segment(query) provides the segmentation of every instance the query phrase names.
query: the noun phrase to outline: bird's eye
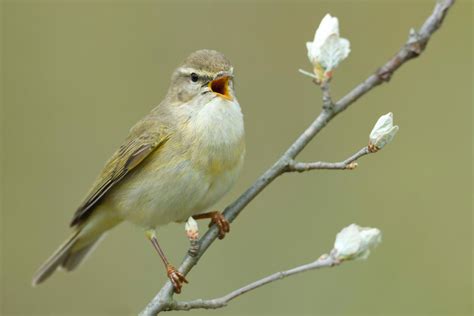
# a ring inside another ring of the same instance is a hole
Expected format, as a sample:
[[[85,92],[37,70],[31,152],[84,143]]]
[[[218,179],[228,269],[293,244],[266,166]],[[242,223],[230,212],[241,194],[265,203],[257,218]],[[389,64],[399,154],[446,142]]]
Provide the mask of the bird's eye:
[[[199,76],[195,73],[191,73],[191,81],[193,82],[197,82],[199,80]]]

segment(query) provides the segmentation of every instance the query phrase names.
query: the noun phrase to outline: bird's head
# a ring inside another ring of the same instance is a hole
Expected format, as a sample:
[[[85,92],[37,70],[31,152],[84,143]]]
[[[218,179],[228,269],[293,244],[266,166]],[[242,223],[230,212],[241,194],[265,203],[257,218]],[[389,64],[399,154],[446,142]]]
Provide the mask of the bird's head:
[[[233,89],[233,68],[228,59],[221,53],[214,50],[203,49],[194,52],[187,57],[181,66],[176,69],[172,75],[170,87],[168,91],[168,97],[173,104],[199,104],[204,105],[216,98],[221,98],[230,102],[234,101],[235,97]]]

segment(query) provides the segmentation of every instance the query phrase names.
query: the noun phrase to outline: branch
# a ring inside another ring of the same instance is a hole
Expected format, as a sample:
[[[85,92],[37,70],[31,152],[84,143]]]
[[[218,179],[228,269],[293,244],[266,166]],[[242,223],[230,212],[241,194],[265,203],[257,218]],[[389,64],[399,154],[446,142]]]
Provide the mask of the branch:
[[[204,309],[215,309],[225,307],[229,302],[243,294],[244,294],[265,285],[282,279],[291,276],[304,272],[317,269],[331,267],[338,265],[345,261],[337,259],[333,254],[329,255],[325,254],[315,261],[310,263],[299,266],[288,270],[277,272],[231,292],[224,296],[218,298],[206,300],[200,299],[184,302],[172,301],[166,310],[188,310],[201,308]]]
[[[304,272],[321,268],[336,266],[346,261],[362,259],[367,259],[373,249],[377,247],[382,241],[382,235],[380,230],[376,228],[366,227],[362,227],[356,224],[351,224],[340,231],[336,236],[334,246],[329,255],[324,254],[314,261],[288,270],[275,273],[251,283],[245,286],[231,292],[224,296],[218,298],[206,300],[200,299],[185,302],[171,301],[166,310],[188,310],[200,308],[207,309],[217,309],[225,306],[232,300],[246,293],[273,282],[278,281],[284,278]]]
[[[368,146],[366,146],[350,157],[345,160],[341,162],[309,162],[311,163],[296,162],[295,160],[291,160],[288,165],[286,171],[289,172],[303,172],[311,170],[319,170],[323,169],[336,170],[351,170],[355,169],[358,165],[356,161],[359,158],[368,154],[373,153],[373,151],[370,151]]]
[[[334,104],[331,97],[330,92],[330,86],[329,81],[324,81],[320,86],[322,93],[322,95],[323,109],[326,110],[330,111],[333,110]],[[316,80],[313,80],[314,83],[316,83]]]
[[[435,31],[439,29],[450,7],[454,4],[455,0],[442,0],[437,2],[432,13],[424,23],[418,32],[413,29],[410,30],[408,42],[399,50],[399,52],[373,74],[337,102],[335,111],[340,112],[344,110],[350,105],[373,88],[385,82],[389,81],[396,70],[406,62],[419,56],[425,49],[429,40]]]
[[[343,111],[370,90],[384,82],[388,81],[399,67],[409,60],[418,56],[424,51],[431,36],[440,26],[449,8],[454,4],[455,0],[443,0],[437,3],[433,11],[418,32],[412,30],[407,42],[394,57],[381,67],[372,75],[329,108],[325,107],[315,120],[298,138],[276,162],[248,189],[236,200],[225,209],[223,214],[228,221],[232,222],[247,205],[267,186],[276,178],[285,172],[289,164],[324,127],[338,114]],[[161,311],[170,309],[172,301],[173,289],[172,284],[168,281],[139,315],[155,315]],[[178,271],[185,275],[189,272],[218,236],[218,229],[213,225],[200,240],[200,249],[196,256],[186,255]]]

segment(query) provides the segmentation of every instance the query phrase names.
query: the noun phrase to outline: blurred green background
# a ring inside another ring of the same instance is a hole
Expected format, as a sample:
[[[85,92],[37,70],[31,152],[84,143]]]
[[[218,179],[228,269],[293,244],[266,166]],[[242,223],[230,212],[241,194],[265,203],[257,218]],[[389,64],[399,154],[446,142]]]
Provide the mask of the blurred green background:
[[[318,88],[297,72],[297,68],[312,69],[306,57],[305,41],[311,40],[322,17],[328,12],[340,19],[341,35],[351,40],[352,53],[337,70],[332,84],[333,97],[337,100],[387,60],[406,40],[410,27],[419,27],[433,9],[434,1],[176,1],[3,1],[2,6],[2,125],[1,170],[2,194],[1,315],[135,315],[154,295],[166,279],[161,262],[139,228],[126,223],[113,230],[87,262],[75,273],[58,273],[37,289],[29,285],[35,271],[68,234],[68,221],[107,158],[123,140],[129,128],[164,97],[172,70],[191,52],[204,47],[223,51],[235,65],[237,93],[245,115],[248,148],[245,169],[236,187],[216,206],[222,209],[254,181],[281,154],[319,113],[322,99]],[[319,171],[282,176],[252,202],[233,225],[231,234],[224,240],[215,243],[192,273],[180,299],[209,298],[219,296],[265,275],[311,261],[330,250],[337,231],[351,223],[380,228],[383,232],[383,243],[366,262],[352,262],[337,268],[311,272],[272,284],[239,298],[220,311],[196,311],[192,314],[257,315],[467,315],[472,313],[472,109],[473,69],[472,32],[473,2],[459,0],[421,58],[407,63],[388,83],[361,99],[324,129],[299,157],[302,161],[340,161],[366,144],[370,130],[379,116],[392,110],[400,131],[393,143],[378,153],[362,159],[355,171]],[[182,225],[172,224],[159,230],[160,241],[172,261],[179,264],[188,246]]]

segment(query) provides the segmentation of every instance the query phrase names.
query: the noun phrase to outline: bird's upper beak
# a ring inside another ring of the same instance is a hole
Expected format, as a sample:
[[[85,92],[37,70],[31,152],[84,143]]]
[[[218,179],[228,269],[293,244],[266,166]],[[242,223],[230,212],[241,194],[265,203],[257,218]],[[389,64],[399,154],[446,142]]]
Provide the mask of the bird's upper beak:
[[[226,74],[224,75],[218,76],[218,77],[211,81],[210,81],[208,85],[211,90],[219,96],[230,101],[234,100],[230,93],[229,86],[229,81],[232,77],[232,75]]]

